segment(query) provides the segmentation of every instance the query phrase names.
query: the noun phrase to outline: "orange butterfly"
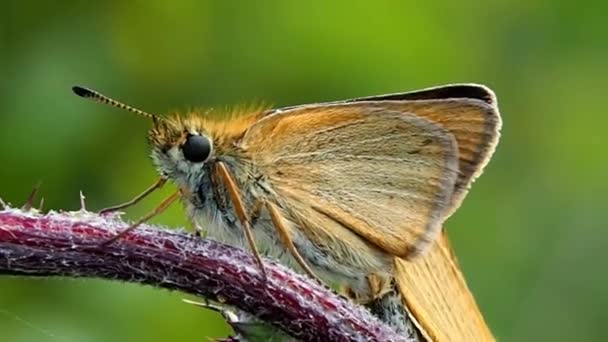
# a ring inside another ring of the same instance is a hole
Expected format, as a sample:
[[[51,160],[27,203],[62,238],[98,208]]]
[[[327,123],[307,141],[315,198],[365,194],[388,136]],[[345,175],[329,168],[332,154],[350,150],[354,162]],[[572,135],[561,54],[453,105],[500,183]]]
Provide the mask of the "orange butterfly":
[[[462,84],[425,89],[420,91],[274,109],[262,108],[224,113],[218,120],[210,113],[192,113],[186,116],[159,117],[125,105],[86,88],[74,87],[75,94],[126,109],[152,119],[153,127],[148,134],[153,159],[161,178],[143,193],[127,203],[109,209],[114,211],[133,204],[170,180],[181,189],[169,197],[154,211],[131,226],[128,231],[181,197],[191,220],[211,237],[235,245],[249,245],[263,271],[259,250],[279,258],[285,263],[327,283],[340,285],[346,294],[361,303],[370,305],[399,294],[403,297],[402,312],[414,322],[419,333],[429,341],[485,341],[493,339],[466,285],[442,228],[444,221],[460,206],[471,184],[480,174],[492,155],[498,141],[501,122],[494,93],[485,86]],[[376,312],[405,332],[409,329],[388,316],[391,312],[375,308]]]

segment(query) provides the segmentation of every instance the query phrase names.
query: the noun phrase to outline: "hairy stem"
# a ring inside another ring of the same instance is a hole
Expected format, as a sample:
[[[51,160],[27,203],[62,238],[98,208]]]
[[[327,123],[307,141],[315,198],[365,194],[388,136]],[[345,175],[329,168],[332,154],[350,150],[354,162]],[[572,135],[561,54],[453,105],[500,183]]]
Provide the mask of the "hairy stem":
[[[7,208],[0,211],[0,275],[85,277],[132,282],[179,291],[218,301],[242,310],[302,341],[400,341],[405,340],[364,309],[338,296],[328,289],[271,260],[264,259],[267,281],[263,280],[254,261],[248,252],[216,242],[195,237],[183,231],[175,231],[143,225],[107,247],[100,244],[129,225],[117,216],[100,216],[83,210],[76,212],[40,214],[33,210],[25,211]]]

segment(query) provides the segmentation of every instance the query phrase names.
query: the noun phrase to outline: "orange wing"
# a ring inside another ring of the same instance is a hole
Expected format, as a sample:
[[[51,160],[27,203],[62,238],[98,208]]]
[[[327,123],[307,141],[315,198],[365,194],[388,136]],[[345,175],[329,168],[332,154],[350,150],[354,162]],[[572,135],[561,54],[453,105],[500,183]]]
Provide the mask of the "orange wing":
[[[380,104],[388,109],[414,114],[423,117],[441,125],[455,137],[458,147],[459,169],[459,176],[454,191],[450,207],[445,218],[453,214],[462,202],[474,180],[480,175],[487,164],[494,151],[500,136],[499,131],[502,124],[495,94],[486,86],[475,84],[452,84],[408,92],[358,98],[344,101],[332,102],[325,104],[358,103]],[[267,114],[300,108],[296,106],[268,112]]]
[[[490,331],[467,285],[451,247],[445,230],[426,253],[411,261],[395,258],[396,274],[396,283],[407,307],[423,335],[430,341],[451,341],[484,342],[495,340]]]
[[[418,252],[435,239],[450,203],[458,172],[456,144],[452,135],[439,125],[414,113],[387,107],[382,103],[353,103],[349,104],[317,105],[304,106],[265,117],[249,129],[242,139],[240,146],[248,155],[268,185],[270,198],[284,208],[297,211],[296,216],[319,222],[329,218],[338,224],[338,228],[348,229],[391,255],[407,257]],[[321,225],[311,225],[309,235],[316,236],[326,235],[328,227]]]

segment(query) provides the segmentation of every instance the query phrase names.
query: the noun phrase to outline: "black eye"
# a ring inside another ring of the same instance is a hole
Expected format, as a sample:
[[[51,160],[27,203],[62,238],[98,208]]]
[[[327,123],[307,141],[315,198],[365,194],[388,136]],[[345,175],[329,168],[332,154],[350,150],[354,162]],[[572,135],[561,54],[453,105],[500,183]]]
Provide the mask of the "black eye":
[[[190,161],[195,163],[199,162],[203,162],[207,160],[211,153],[212,147],[210,139],[206,137],[198,135],[188,135],[186,142],[182,146],[183,153],[185,158]]]

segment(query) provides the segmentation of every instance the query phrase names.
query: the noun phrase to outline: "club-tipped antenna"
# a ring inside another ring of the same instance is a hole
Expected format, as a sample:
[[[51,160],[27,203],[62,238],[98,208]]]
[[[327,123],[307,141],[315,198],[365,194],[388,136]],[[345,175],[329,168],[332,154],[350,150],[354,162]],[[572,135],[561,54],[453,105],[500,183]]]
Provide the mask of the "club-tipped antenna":
[[[156,115],[152,114],[130,106],[113,99],[102,94],[98,92],[88,88],[80,86],[73,86],[72,89],[75,94],[81,97],[89,99],[115,107],[129,111],[144,117],[152,119],[155,124],[161,119]]]

